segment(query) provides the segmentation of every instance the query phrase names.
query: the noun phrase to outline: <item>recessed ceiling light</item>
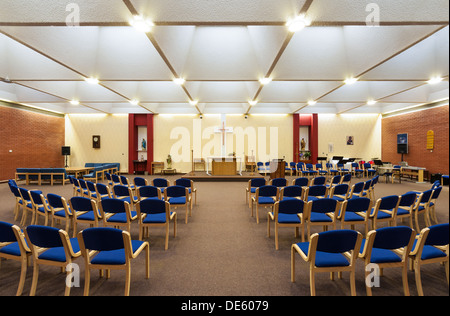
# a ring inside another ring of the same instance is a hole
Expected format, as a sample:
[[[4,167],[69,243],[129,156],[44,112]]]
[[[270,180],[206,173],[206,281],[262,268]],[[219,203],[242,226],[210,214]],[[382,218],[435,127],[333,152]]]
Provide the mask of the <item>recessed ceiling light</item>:
[[[433,77],[428,81],[427,82],[427,83],[432,85],[437,84],[443,81],[443,78],[441,77]]]
[[[75,106],[80,104],[81,103],[77,100],[72,100],[71,99],[70,104]]]
[[[247,102],[252,106],[254,106],[259,102],[257,100],[251,100]]]
[[[313,100],[309,100],[308,103],[308,105],[312,106],[318,103],[316,102],[318,101]]]
[[[90,84],[97,85],[95,84],[99,84],[99,80],[96,78],[91,77],[89,78],[85,78],[85,81]]]
[[[133,105],[138,105],[139,104],[139,100],[135,99],[133,99],[128,102]]]
[[[178,85],[183,85],[185,83],[185,79],[183,78],[174,78],[173,81],[175,83]]]
[[[290,32],[297,32],[301,30],[307,26],[311,25],[311,21],[307,19],[304,15],[300,15],[288,21],[286,24],[287,27]]]
[[[371,99],[367,101],[367,105],[373,105],[377,103],[377,101],[372,99]]]
[[[273,79],[269,77],[267,78],[262,78],[259,80],[262,85],[264,85],[269,84],[272,80]]]
[[[345,84],[350,85],[356,83],[359,79],[357,78],[351,77],[344,80],[344,82]]]
[[[192,106],[196,106],[198,104],[198,100],[189,100],[189,102]]]
[[[130,25],[133,26],[136,30],[140,32],[147,33],[151,31],[153,26],[154,26],[153,22],[149,19],[145,19],[144,17],[140,16],[134,16],[132,20],[130,20]]]

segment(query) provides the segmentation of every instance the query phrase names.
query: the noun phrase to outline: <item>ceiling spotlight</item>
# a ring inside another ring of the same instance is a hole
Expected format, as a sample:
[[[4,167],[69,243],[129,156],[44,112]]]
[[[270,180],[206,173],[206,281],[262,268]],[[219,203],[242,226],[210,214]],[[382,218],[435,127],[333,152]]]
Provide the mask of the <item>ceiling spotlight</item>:
[[[443,78],[441,77],[433,77],[428,81],[427,82],[427,83],[432,85],[437,84],[443,81]]]
[[[300,15],[288,21],[286,24],[287,27],[290,32],[297,32],[301,30],[307,26],[311,25],[311,21],[307,19],[304,15]]]
[[[198,100],[189,100],[190,105],[195,106],[197,106],[198,102]]]
[[[262,85],[264,85],[269,84],[272,80],[272,78],[268,77],[269,78],[265,77],[267,78],[262,78],[259,80]]]
[[[183,85],[185,83],[185,79],[183,78],[175,78],[174,77],[173,82],[178,85]]]
[[[318,101],[312,100],[310,100],[306,103],[308,103],[308,105],[312,106],[318,103],[316,102]]]
[[[367,105],[373,105],[377,103],[377,101],[372,99],[371,99],[367,101]]]
[[[99,80],[96,78],[91,77],[89,78],[85,78],[85,81],[90,84],[95,85],[99,84]]]
[[[139,100],[135,99],[133,99],[128,102],[133,105],[138,105],[139,104]]]
[[[344,82],[345,84],[350,85],[356,83],[359,79],[357,78],[351,77],[344,80]]]
[[[252,106],[254,106],[259,102],[257,100],[251,100],[247,102]]]
[[[130,25],[134,27],[137,31],[145,33],[147,33],[151,31],[153,26],[154,26],[153,22],[149,19],[145,19],[144,17],[140,16],[134,16],[132,20],[129,21]]]
[[[71,99],[70,104],[75,106],[80,104],[81,103],[77,100],[72,100]]]

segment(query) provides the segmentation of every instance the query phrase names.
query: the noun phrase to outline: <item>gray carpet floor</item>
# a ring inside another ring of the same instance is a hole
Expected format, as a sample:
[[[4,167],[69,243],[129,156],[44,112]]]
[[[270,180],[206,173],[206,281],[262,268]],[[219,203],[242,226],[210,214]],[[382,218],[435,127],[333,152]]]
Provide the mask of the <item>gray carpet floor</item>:
[[[150,255],[151,279],[145,279],[145,263],[143,255],[132,262],[131,296],[310,296],[309,267],[300,257],[296,257],[296,283],[290,282],[290,246],[302,240],[294,237],[294,229],[284,228],[279,231],[280,250],[275,250],[274,236],[267,237],[267,210],[260,211],[260,224],[257,223],[245,201],[246,182],[196,182],[198,197],[188,224],[184,223],[184,209],[177,209],[178,217],[177,237],[173,238],[173,226],[170,227],[169,249],[164,252],[164,229],[150,229]],[[90,296],[123,296],[126,274],[122,271],[112,271],[110,279],[100,278],[98,273],[91,273]],[[424,293],[429,296],[448,296],[449,292],[444,266],[436,264],[421,267]],[[64,296],[65,274],[55,267],[41,266],[36,296]],[[350,295],[349,275],[344,273],[343,278],[331,281],[327,272],[316,276],[316,295],[321,296],[333,296]],[[15,295],[20,273],[20,263],[2,260],[0,270],[0,296]],[[400,268],[385,269],[380,288],[373,288],[373,296],[403,296]],[[412,190],[423,191],[432,187],[430,183],[422,184],[406,181],[385,184],[382,178],[375,188],[376,198],[394,194],[399,195]],[[0,220],[18,224],[13,217],[14,199],[7,184],[0,184]],[[449,187],[445,186],[435,208],[440,223],[449,222]],[[69,199],[72,195],[72,185],[38,186],[30,185],[24,187],[62,195]],[[363,261],[359,259],[356,276],[356,290],[358,296],[366,296]],[[84,263],[82,257],[76,261],[80,267],[80,287],[71,289],[71,296],[83,296],[84,278]],[[29,295],[33,270],[31,265],[28,269],[23,295]],[[417,295],[414,272],[409,270],[408,278],[411,295]],[[138,239],[137,223],[132,223],[132,238]],[[171,182],[181,175],[166,176]],[[315,227],[312,232],[320,232],[323,228]],[[421,229],[425,224],[421,216],[420,221]],[[79,229],[86,228],[80,224]]]

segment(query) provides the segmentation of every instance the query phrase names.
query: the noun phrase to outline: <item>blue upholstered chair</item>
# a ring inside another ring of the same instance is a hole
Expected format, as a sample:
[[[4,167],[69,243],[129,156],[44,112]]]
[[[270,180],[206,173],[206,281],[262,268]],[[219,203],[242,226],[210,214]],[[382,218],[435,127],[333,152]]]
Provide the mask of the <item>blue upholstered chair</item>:
[[[248,185],[246,189],[246,202],[251,208],[251,204],[252,196],[254,196],[256,192],[256,188],[266,185],[266,181],[265,178],[255,178],[248,181]]]
[[[147,199],[162,199],[161,190],[158,188],[154,186],[151,186],[147,185],[149,186],[144,186],[138,187],[137,192],[138,201],[141,201]]]
[[[120,177],[121,184],[125,186],[128,186],[131,190],[135,190],[136,188],[136,187],[133,183],[132,184],[126,176],[120,175],[122,176],[118,176]]]
[[[287,180],[284,178],[274,178],[269,181],[269,185],[272,185],[281,188],[281,187],[285,187],[287,184]]]
[[[310,163],[306,163],[304,166],[303,175],[305,175],[309,177],[314,177],[318,175],[318,171],[316,170],[314,170],[314,165]]]
[[[371,182],[369,192],[370,198],[373,200],[375,200],[375,185],[378,183],[379,179],[379,175],[377,175],[371,179]]]
[[[370,278],[369,275],[375,272],[376,277],[380,276],[380,269],[395,267],[399,267],[402,268],[402,276],[404,293],[405,297],[410,295],[407,274],[407,260],[413,245],[415,233],[411,228],[404,226],[398,226],[396,227],[386,227],[370,231],[367,236],[367,239],[362,242],[359,256],[365,263],[365,267],[366,280]],[[372,287],[366,281],[366,291],[368,296],[372,296]],[[375,269],[375,271],[371,271],[371,267]]]
[[[371,167],[373,166],[369,163],[364,163],[363,166],[365,174],[368,177],[374,175],[375,175],[376,171],[377,170]]]
[[[326,166],[329,174],[332,175],[340,175],[340,173],[339,169],[335,168],[332,163],[326,163]]]
[[[306,177],[302,177],[294,179],[292,184],[295,185],[303,187],[305,187],[309,186],[309,179]]]
[[[417,290],[419,295],[423,296],[424,294],[422,286],[420,269],[422,265],[441,262],[444,263],[446,272],[447,284],[449,284],[449,255],[448,251],[449,243],[449,223],[448,223],[431,226],[423,229],[415,241],[411,252],[409,256],[413,261]]]
[[[390,225],[395,226],[396,224],[396,218],[397,214],[398,206],[400,202],[400,197],[396,195],[392,195],[390,196],[386,196],[381,198],[376,201],[374,206],[371,211],[370,218],[372,221],[372,229],[377,229],[377,223],[382,222],[389,222]]]
[[[297,175],[301,177],[307,176],[308,175],[304,174],[304,171],[306,171],[305,164],[304,162],[298,162],[296,165]]]
[[[51,215],[50,209],[49,209],[47,201],[43,194],[40,193],[36,191],[29,191],[29,192],[34,210],[34,217],[31,222],[32,226],[33,225],[38,223],[39,216],[44,216],[45,220],[45,224],[43,225],[47,226],[48,224],[49,218]]]
[[[308,239],[311,234],[311,226],[322,226],[326,228],[331,225],[333,230],[336,229],[336,221],[339,213],[340,205],[336,200],[328,198],[324,198],[313,200],[308,202],[308,209],[304,214],[304,218],[306,222],[307,226],[307,231]]]
[[[360,197],[360,196],[363,191],[365,183],[363,182],[360,182],[353,184],[350,190],[350,192],[348,198],[350,199],[354,197]]]
[[[164,201],[168,201],[170,205],[170,209],[180,207],[185,207],[186,211],[185,218],[185,223],[188,224],[188,217],[192,215],[192,207],[190,207],[191,202],[189,191],[187,187],[182,186],[178,186],[174,185],[176,186],[171,186],[167,187],[164,191]]]
[[[259,214],[258,212],[259,206],[270,207],[273,212],[273,207],[278,198],[279,194],[279,188],[275,186],[269,185],[265,185],[267,186],[262,186],[256,189],[255,195],[252,199],[251,216],[253,217],[254,211],[254,205],[256,208],[256,220],[259,224]]]
[[[275,203],[273,212],[268,212],[267,219],[267,234],[270,238],[270,221],[274,221],[275,225],[275,247],[277,251],[279,248],[278,231],[279,227],[291,227],[295,228],[295,237],[297,238],[299,235],[299,228],[303,229],[302,230],[302,242],[304,242],[304,230],[303,211],[307,204],[303,201],[299,199],[284,199]]]
[[[312,234],[310,242],[305,242],[293,244],[291,248],[291,282],[295,282],[295,253],[298,253],[303,260],[309,263],[310,267],[310,288],[311,296],[316,296],[315,283],[315,273],[322,272],[331,272],[331,279],[334,279],[334,272],[338,272],[340,277],[342,272],[350,272],[350,279],[351,295],[356,297],[355,271],[355,267],[358,256],[358,252],[361,244],[362,236],[359,232],[351,230],[335,230],[325,232]]]
[[[347,174],[352,172],[347,168],[346,168],[344,164],[340,163],[338,163],[337,166],[338,169],[341,175]]]
[[[311,180],[311,184],[310,184],[311,186],[320,185],[326,185],[326,177],[324,176],[317,176]]]
[[[140,201],[136,204],[138,223],[139,221],[139,240],[143,240],[144,234],[148,239],[149,235],[149,227],[165,227],[165,250],[169,249],[168,248],[169,236],[169,222],[173,220],[174,226],[173,233],[176,238],[177,222],[177,212],[170,212],[170,206],[169,202],[158,199],[145,199]]]
[[[372,180],[367,180],[369,181],[365,181],[363,187],[362,186],[362,190],[359,191],[359,187],[356,187],[354,191],[352,193],[352,198],[357,197],[369,197],[370,199],[370,191]]]
[[[328,170],[324,169],[322,163],[319,163],[315,164],[315,167],[318,172],[319,175],[327,177],[329,173]]]
[[[47,199],[49,211],[51,213],[52,217],[51,223],[51,227],[55,227],[55,220],[61,220],[65,221],[65,231],[69,233],[70,226],[74,221],[74,217],[69,205],[64,197],[55,194],[49,193],[47,195]],[[76,232],[73,230],[73,237],[76,237]],[[85,212],[79,212],[76,214],[80,215]]]
[[[190,179],[183,178],[177,179],[176,178],[174,185],[187,187],[190,195],[191,203],[191,209],[193,205],[194,204],[196,204],[197,198],[197,190],[194,186],[194,181]],[[194,203],[191,201],[194,200]]]
[[[132,209],[134,209],[134,205],[138,202],[138,198],[134,194],[130,186],[124,185],[115,185],[112,190],[113,192],[113,197],[116,199],[120,199],[125,201],[129,203]]]
[[[68,265],[81,255],[80,249],[76,238],[70,239],[67,232],[63,230],[51,227],[44,226],[30,225],[25,229],[25,235],[29,246],[33,255],[33,262],[34,268],[32,284],[30,292],[30,296],[34,296],[36,293],[40,265],[45,265],[56,266],[66,270],[68,274],[72,273],[72,269],[67,269]],[[70,284],[65,281],[65,296],[69,296],[71,288]]]
[[[328,189],[329,195],[328,193],[329,198],[335,199],[336,200],[341,203],[348,199],[349,195],[349,185],[347,184],[337,184],[339,185],[332,186]]]
[[[104,172],[104,174],[107,180],[108,184],[108,186],[113,186],[112,176],[111,173],[107,172]]]
[[[352,179],[352,175],[351,173],[347,173],[347,174],[342,175],[341,181],[341,185],[343,183],[351,184],[350,183]]]
[[[97,200],[97,202],[99,202],[104,199],[109,199],[113,197],[111,190],[109,186],[102,183],[99,183],[95,184],[95,185]]]
[[[354,162],[351,164],[352,168],[352,172],[353,176],[357,177],[365,175],[364,174],[364,169],[360,169],[359,164],[355,162]]]
[[[8,183],[10,190],[14,196],[15,200],[15,205],[13,213],[14,215],[14,220],[17,221],[20,213],[20,210],[23,206],[23,201],[18,187],[15,181],[13,180],[9,180]]]
[[[140,177],[135,177],[133,180],[135,188],[137,189],[144,186],[148,186],[148,182],[147,179]]]
[[[313,185],[315,186],[306,187],[304,190],[304,200],[307,202],[319,199],[326,198],[328,193],[328,188],[324,185]]]
[[[130,204],[126,200],[121,199],[110,198],[112,199],[104,199],[99,202],[99,207],[104,227],[111,226],[116,228],[123,227],[129,232],[131,232],[131,222],[137,219],[137,215],[136,211],[132,211]]]
[[[95,200],[92,200],[86,197],[72,197],[69,201],[70,208],[74,217],[73,224],[74,233],[78,232],[77,231],[77,227],[79,223],[89,224],[92,227],[98,227],[99,222],[102,218]]]
[[[282,187],[279,191],[279,200],[299,199],[302,199],[303,197],[303,189],[301,186],[293,185],[291,186]]]
[[[136,240],[132,240],[129,232],[107,227],[99,228],[88,228],[78,233],[78,241],[80,246],[81,252],[85,262],[85,280],[84,295],[88,297],[90,288],[90,270],[95,269],[107,269],[107,278],[109,278],[109,270],[126,270],[125,292],[125,296],[129,296],[130,292],[131,274],[131,260],[137,258],[140,253],[145,250],[146,276],[147,280],[150,276],[150,251],[148,242]]]
[[[409,219],[409,225],[412,229],[413,227],[413,223],[412,219],[413,215],[413,211],[416,203],[417,198],[417,194],[414,192],[409,192],[400,196],[400,200],[399,205],[397,210],[396,219],[402,219],[402,223],[405,218]]]
[[[94,182],[90,181],[86,181],[86,184],[88,191],[89,196],[88,197],[92,199],[98,200],[96,189],[96,184]]]
[[[151,181],[151,185],[159,188],[160,189],[162,194],[164,194],[165,187],[166,188],[170,186],[170,181],[164,178],[156,178]]]
[[[358,197],[356,198],[344,200],[338,218],[341,223],[341,229],[344,229],[344,225],[351,225],[351,229],[355,230],[355,225],[359,224],[363,224],[366,237],[368,233],[370,211],[372,207],[372,202],[370,198],[364,197]]]
[[[22,231],[18,226],[8,223],[0,221],[0,260],[2,259],[13,260],[21,262],[21,270],[18,289],[15,296],[19,296],[22,294],[25,281],[28,263],[31,255],[31,251],[26,243],[24,235]]]
[[[120,176],[116,174],[111,174],[112,182],[112,186],[119,185],[123,184],[121,182]]]
[[[82,179],[78,179],[78,182],[80,186],[80,196],[86,197],[90,197],[88,188],[86,182],[86,180]]]
[[[341,184],[341,182],[342,176],[340,175],[334,175],[331,179],[330,183],[325,185],[329,188],[330,188],[337,185]]]
[[[429,210],[430,224],[432,219],[435,223],[436,224],[438,224],[438,221],[435,210],[435,205],[440,194],[442,190],[442,186],[438,186],[433,189],[432,197],[431,195],[429,206]]]

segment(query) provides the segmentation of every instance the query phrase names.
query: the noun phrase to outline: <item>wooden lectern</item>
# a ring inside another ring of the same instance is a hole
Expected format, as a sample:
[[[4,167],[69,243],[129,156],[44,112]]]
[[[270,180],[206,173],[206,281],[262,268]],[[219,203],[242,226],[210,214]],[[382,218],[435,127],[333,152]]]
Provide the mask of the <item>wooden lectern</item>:
[[[284,159],[273,159],[270,163],[270,179],[281,178],[285,178],[285,163]]]

